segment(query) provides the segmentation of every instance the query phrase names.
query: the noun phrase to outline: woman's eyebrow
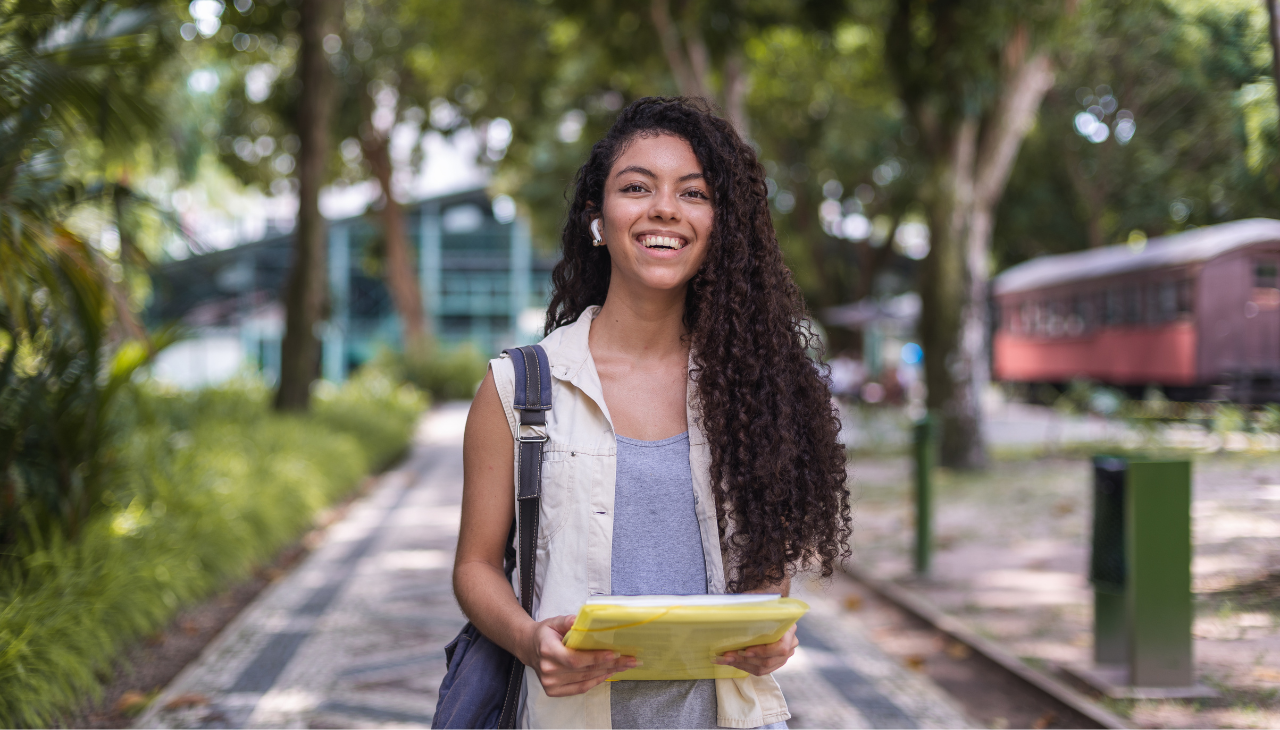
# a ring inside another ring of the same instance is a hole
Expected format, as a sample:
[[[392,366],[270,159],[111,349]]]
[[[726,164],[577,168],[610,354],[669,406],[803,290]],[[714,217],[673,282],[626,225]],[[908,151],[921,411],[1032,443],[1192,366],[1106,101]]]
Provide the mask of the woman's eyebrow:
[[[619,171],[614,177],[620,177],[628,173],[639,173],[656,179],[657,176],[651,171],[645,168],[635,165],[631,165]]]
[[[636,165],[632,165],[618,171],[614,177],[620,177],[629,173],[638,173],[656,179],[657,175],[649,169]],[[701,179],[705,177],[702,172],[692,172],[679,178],[677,182],[685,182],[694,179]]]

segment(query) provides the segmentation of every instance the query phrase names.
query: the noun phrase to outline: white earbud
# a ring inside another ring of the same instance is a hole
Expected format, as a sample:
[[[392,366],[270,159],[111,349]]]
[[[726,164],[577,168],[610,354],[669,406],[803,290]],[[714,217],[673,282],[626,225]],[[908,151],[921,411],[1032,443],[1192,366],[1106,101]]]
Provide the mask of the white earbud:
[[[593,246],[600,246],[605,245],[599,227],[601,220],[597,218],[590,223],[590,230],[593,236]]]

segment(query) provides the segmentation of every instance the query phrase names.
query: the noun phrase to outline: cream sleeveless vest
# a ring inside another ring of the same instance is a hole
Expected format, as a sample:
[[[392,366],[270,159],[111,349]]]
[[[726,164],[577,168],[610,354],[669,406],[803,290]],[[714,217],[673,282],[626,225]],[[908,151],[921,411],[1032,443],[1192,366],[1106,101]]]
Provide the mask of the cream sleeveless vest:
[[[546,427],[549,439],[544,449],[535,585],[532,589],[534,620],[575,613],[588,597],[611,594],[611,558],[617,446],[612,425],[588,345],[590,326],[600,307],[591,307],[574,323],[555,330],[540,343],[548,355],[552,381],[552,405]],[[604,683],[583,694],[565,698],[547,697],[534,670],[526,667],[521,725],[534,728],[611,728],[609,683]],[[725,593],[725,577],[710,477],[710,450],[697,419],[696,393],[691,383],[687,390],[687,413],[694,496],[706,564],[708,594]],[[719,725],[733,728],[753,728],[791,718],[781,691],[772,676],[716,680]],[[512,407],[514,395],[514,367],[505,356],[489,361],[513,437],[519,432]],[[512,578],[517,595],[522,590],[517,573]]]

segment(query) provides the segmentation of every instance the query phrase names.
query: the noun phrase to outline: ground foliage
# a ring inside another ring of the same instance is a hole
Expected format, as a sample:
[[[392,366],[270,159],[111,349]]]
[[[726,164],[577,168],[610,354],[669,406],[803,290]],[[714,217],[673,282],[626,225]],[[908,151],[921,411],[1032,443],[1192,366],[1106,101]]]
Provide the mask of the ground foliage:
[[[381,374],[369,372],[338,388],[320,388],[313,415],[284,417],[268,410],[269,391],[260,383],[247,382],[191,393],[166,393],[147,387],[133,388],[119,400],[115,423],[123,426],[113,447],[114,469],[99,510],[74,540],[58,529],[30,535],[23,543],[9,547],[0,568],[0,726],[39,726],[99,689],[101,677],[125,642],[160,627],[181,604],[200,598],[245,573],[304,532],[317,512],[349,492],[369,470],[386,463],[404,450],[424,401],[416,390],[399,386]]]

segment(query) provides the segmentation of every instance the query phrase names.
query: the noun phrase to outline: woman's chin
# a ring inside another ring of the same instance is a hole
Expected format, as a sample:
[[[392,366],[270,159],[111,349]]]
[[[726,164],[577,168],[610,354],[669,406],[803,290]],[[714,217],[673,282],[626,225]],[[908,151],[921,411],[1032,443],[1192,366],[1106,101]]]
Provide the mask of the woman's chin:
[[[633,280],[638,284],[640,289],[664,293],[683,291],[687,284],[696,272],[691,272],[686,276],[684,271],[643,271]]]

